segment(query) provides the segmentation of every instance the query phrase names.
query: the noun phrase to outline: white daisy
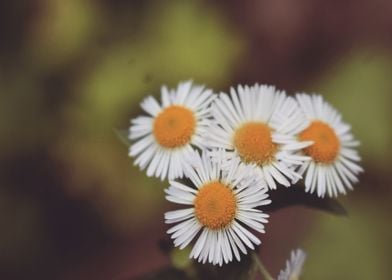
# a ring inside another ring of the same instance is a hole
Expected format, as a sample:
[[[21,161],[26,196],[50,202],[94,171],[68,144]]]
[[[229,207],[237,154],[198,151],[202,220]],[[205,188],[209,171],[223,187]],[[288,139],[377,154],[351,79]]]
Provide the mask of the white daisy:
[[[247,255],[247,248],[254,249],[254,244],[259,245],[261,241],[244,226],[246,226],[264,234],[264,224],[270,216],[255,208],[272,203],[268,199],[267,188],[263,179],[255,175],[249,175],[248,169],[237,160],[232,160],[227,169],[222,170],[222,163],[218,160],[212,162],[205,151],[202,156],[195,152],[192,166],[186,166],[185,174],[189,178],[193,185],[189,186],[176,181],[171,181],[170,186],[166,191],[166,199],[172,202],[189,206],[189,208],[167,212],[165,216],[166,224],[179,223],[167,231],[174,240],[174,245],[183,249],[198,235],[197,239],[189,257],[204,263],[207,262],[221,265],[232,261],[234,256],[240,262],[240,251]]]
[[[306,257],[306,255],[304,251],[300,249],[291,252],[291,254],[290,259],[286,261],[286,268],[283,270],[281,270],[278,276],[277,280],[298,280],[302,272],[303,265],[305,261]]]
[[[139,116],[131,121],[131,126],[129,130],[129,138],[137,141],[130,147],[129,154],[132,157],[136,157],[134,164],[143,169],[147,168],[147,175],[150,176],[160,177],[162,181],[167,177],[170,179],[178,178],[183,176],[183,168],[189,156],[195,147],[203,148],[203,142],[202,137],[210,123],[210,105],[215,97],[211,90],[203,88],[205,86],[193,85],[190,81],[179,84],[176,90],[169,90],[163,86],[161,90],[161,105],[151,96],[145,98],[141,104],[142,109],[151,116]]]
[[[298,170],[301,175],[306,171],[305,178],[305,191],[312,193],[316,191],[319,197],[324,197],[327,192],[330,197],[336,197],[339,193],[346,194],[346,188],[353,190],[352,184],[358,181],[357,174],[364,170],[356,163],[360,161],[359,153],[353,148],[359,145],[358,141],[354,140],[353,136],[350,132],[350,126],[343,122],[341,116],[331,105],[324,101],[322,97],[318,95],[297,94],[297,99],[301,108],[306,116],[306,125],[304,130],[300,132],[299,139],[305,141],[312,141],[315,143],[302,151],[312,159],[307,162]]]
[[[228,151],[229,159],[238,157],[246,164],[252,166],[254,170],[266,180],[270,189],[276,189],[276,182],[287,187],[291,185],[290,181],[302,178],[294,169],[308,158],[295,153],[310,144],[310,142],[298,142],[295,134],[304,129],[304,115],[298,108],[297,102],[291,97],[287,97],[283,91],[276,91],[274,87],[255,84],[251,87],[238,86],[237,92],[233,87],[230,91],[230,96],[222,92],[213,104],[212,110],[215,121],[208,133],[209,140],[208,145],[212,148],[222,148]],[[212,158],[215,154],[211,153]]]

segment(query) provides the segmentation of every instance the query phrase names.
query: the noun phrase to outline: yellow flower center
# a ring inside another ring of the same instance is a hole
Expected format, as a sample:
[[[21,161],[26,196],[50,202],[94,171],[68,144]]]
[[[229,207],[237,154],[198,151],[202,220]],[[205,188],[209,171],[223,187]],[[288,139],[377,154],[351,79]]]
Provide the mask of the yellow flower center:
[[[328,163],[333,162],[336,158],[339,152],[340,147],[340,143],[339,139],[333,129],[327,124],[321,121],[313,121],[298,137],[303,141],[314,141],[314,144],[304,149],[305,153],[311,157],[317,162],[324,163]]]
[[[158,114],[154,122],[153,133],[158,143],[162,146],[166,148],[173,148],[180,147],[190,142],[191,138],[195,131],[196,121],[194,115],[192,111],[182,106],[173,105],[168,107]]]
[[[248,163],[255,163],[261,165],[268,162],[272,159],[275,154],[277,150],[277,145],[272,142],[271,130],[266,124],[259,122],[250,122],[246,123],[236,130],[234,137],[234,145],[240,156],[242,160]]]
[[[194,201],[195,209],[196,216],[200,223],[206,227],[214,230],[223,228],[230,224],[233,220],[236,214],[237,204],[235,196],[232,190],[227,186],[219,182],[215,181],[216,182],[211,182],[201,187]]]

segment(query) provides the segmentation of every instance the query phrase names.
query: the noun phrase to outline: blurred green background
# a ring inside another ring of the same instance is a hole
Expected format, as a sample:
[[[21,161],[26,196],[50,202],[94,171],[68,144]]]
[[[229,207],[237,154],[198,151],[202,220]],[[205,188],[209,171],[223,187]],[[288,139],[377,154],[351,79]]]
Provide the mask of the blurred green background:
[[[264,83],[273,84],[291,94],[297,91],[319,92],[340,111],[361,143],[360,151],[365,169],[354,192],[339,198],[350,214],[343,218],[299,207],[292,207],[273,213],[261,249],[261,256],[275,276],[292,248],[302,247],[309,253],[303,279],[390,279],[390,264],[392,260],[392,227],[390,218],[392,191],[392,131],[390,122],[392,117],[392,4],[389,0],[297,1],[290,0],[276,1],[213,1],[37,0],[31,1],[0,1],[0,279],[128,279],[168,264],[170,260],[159,250],[158,241],[167,238],[162,213],[170,207],[164,200],[163,190],[168,183],[149,178],[133,166],[126,147],[115,135],[114,128],[128,128],[129,119],[140,113],[139,103],[148,93],[158,96],[160,86],[164,84],[174,87],[180,80],[191,79],[221,92],[238,83]]]

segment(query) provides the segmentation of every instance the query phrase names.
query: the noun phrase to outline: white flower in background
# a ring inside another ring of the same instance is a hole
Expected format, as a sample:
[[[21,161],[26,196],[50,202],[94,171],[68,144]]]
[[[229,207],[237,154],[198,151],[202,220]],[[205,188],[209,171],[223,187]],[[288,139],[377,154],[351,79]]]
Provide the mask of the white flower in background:
[[[304,251],[300,249],[291,252],[290,259],[286,261],[286,266],[284,270],[281,270],[278,276],[277,280],[296,280],[300,279],[300,274],[301,276],[303,266],[306,258],[306,255]]]
[[[299,139],[303,141],[311,141],[315,143],[302,151],[308,156],[311,157],[311,161],[306,162],[299,170],[302,175],[305,171],[305,190],[310,193],[317,192],[318,197],[324,197],[327,192],[330,197],[336,197],[338,193],[345,194],[347,188],[351,190],[353,189],[352,183],[358,182],[357,174],[364,170],[356,163],[360,161],[359,153],[353,148],[359,145],[359,142],[355,140],[350,132],[350,126],[343,122],[339,113],[319,95],[315,95],[297,94],[297,100],[306,117],[306,127],[303,131],[299,133]]]
[[[276,91],[274,87],[255,84],[251,87],[238,86],[237,92],[233,87],[230,91],[230,96],[222,92],[212,105],[212,113],[214,117],[214,123],[211,127],[208,134],[208,147],[213,148],[222,148],[228,151],[228,160],[239,157],[243,163],[253,167],[254,171],[266,180],[269,189],[276,189],[276,182],[287,187],[291,185],[291,182],[302,178],[294,169],[304,163],[308,158],[297,153],[301,149],[307,146],[312,142],[298,142],[296,135],[300,131],[304,129],[305,121],[303,113],[299,109],[296,100],[291,97],[287,97],[283,91]],[[209,154],[214,158],[214,153]]]
[[[225,157],[224,155],[213,162],[204,151],[201,157],[196,151],[192,160],[192,166],[186,165],[185,175],[191,180],[192,187],[176,181],[170,181],[170,186],[166,191],[166,199],[175,203],[187,205],[186,209],[172,211],[165,213],[165,219],[167,224],[178,223],[166,232],[171,235],[176,247],[185,248],[193,239],[197,239],[189,256],[203,263],[207,262],[221,265],[232,261],[234,257],[240,262],[240,252],[247,254],[247,247],[253,250],[255,246],[261,244],[260,240],[245,227],[246,226],[264,234],[264,226],[269,216],[261,211],[257,207],[269,204],[267,188],[263,179],[256,175],[250,175],[249,170],[237,160],[232,160],[230,164],[226,164],[227,169],[222,169],[222,162]],[[225,153],[221,150],[218,154]]]
[[[198,85],[194,85],[190,82],[185,82],[179,84],[176,90],[169,90],[163,86],[161,90],[161,105],[151,96],[145,98],[141,104],[142,109],[150,115],[148,116],[139,116],[131,121],[131,126],[129,130],[129,138],[136,141],[130,148],[129,155],[136,158],[134,164],[143,169],[147,168],[147,175],[150,176],[160,177],[162,181],[167,177],[170,179],[178,178],[183,176],[183,169],[188,157],[196,147],[202,148],[203,144],[202,135],[206,133],[206,130],[210,123],[210,111],[209,107],[215,96],[210,90]]]

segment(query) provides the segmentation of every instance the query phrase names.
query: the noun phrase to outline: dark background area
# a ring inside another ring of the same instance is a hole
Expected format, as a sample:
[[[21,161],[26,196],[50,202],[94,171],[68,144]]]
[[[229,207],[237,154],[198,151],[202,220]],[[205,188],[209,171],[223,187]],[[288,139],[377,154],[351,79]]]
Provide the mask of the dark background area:
[[[239,83],[262,83],[273,84],[291,94],[300,91],[320,93],[342,113],[345,121],[352,124],[353,133],[362,143],[360,150],[365,170],[354,192],[339,198],[349,213],[348,217],[339,217],[301,207],[291,207],[272,213],[260,250],[261,256],[274,275],[281,269],[291,249],[303,247],[308,255],[303,279],[390,279],[392,229],[390,220],[392,191],[392,132],[391,128],[392,110],[392,2],[387,0],[297,1],[292,0],[274,1],[188,1],[31,0],[29,1],[0,1],[0,279],[129,279],[169,264],[169,258],[158,247],[159,240],[168,239],[162,213],[169,208],[162,191],[168,184],[146,176],[133,165],[126,148],[113,131],[129,127],[129,119],[140,113],[139,102],[148,94],[159,95],[159,87],[164,84],[174,87],[179,81],[190,79],[219,91],[225,91]]]

